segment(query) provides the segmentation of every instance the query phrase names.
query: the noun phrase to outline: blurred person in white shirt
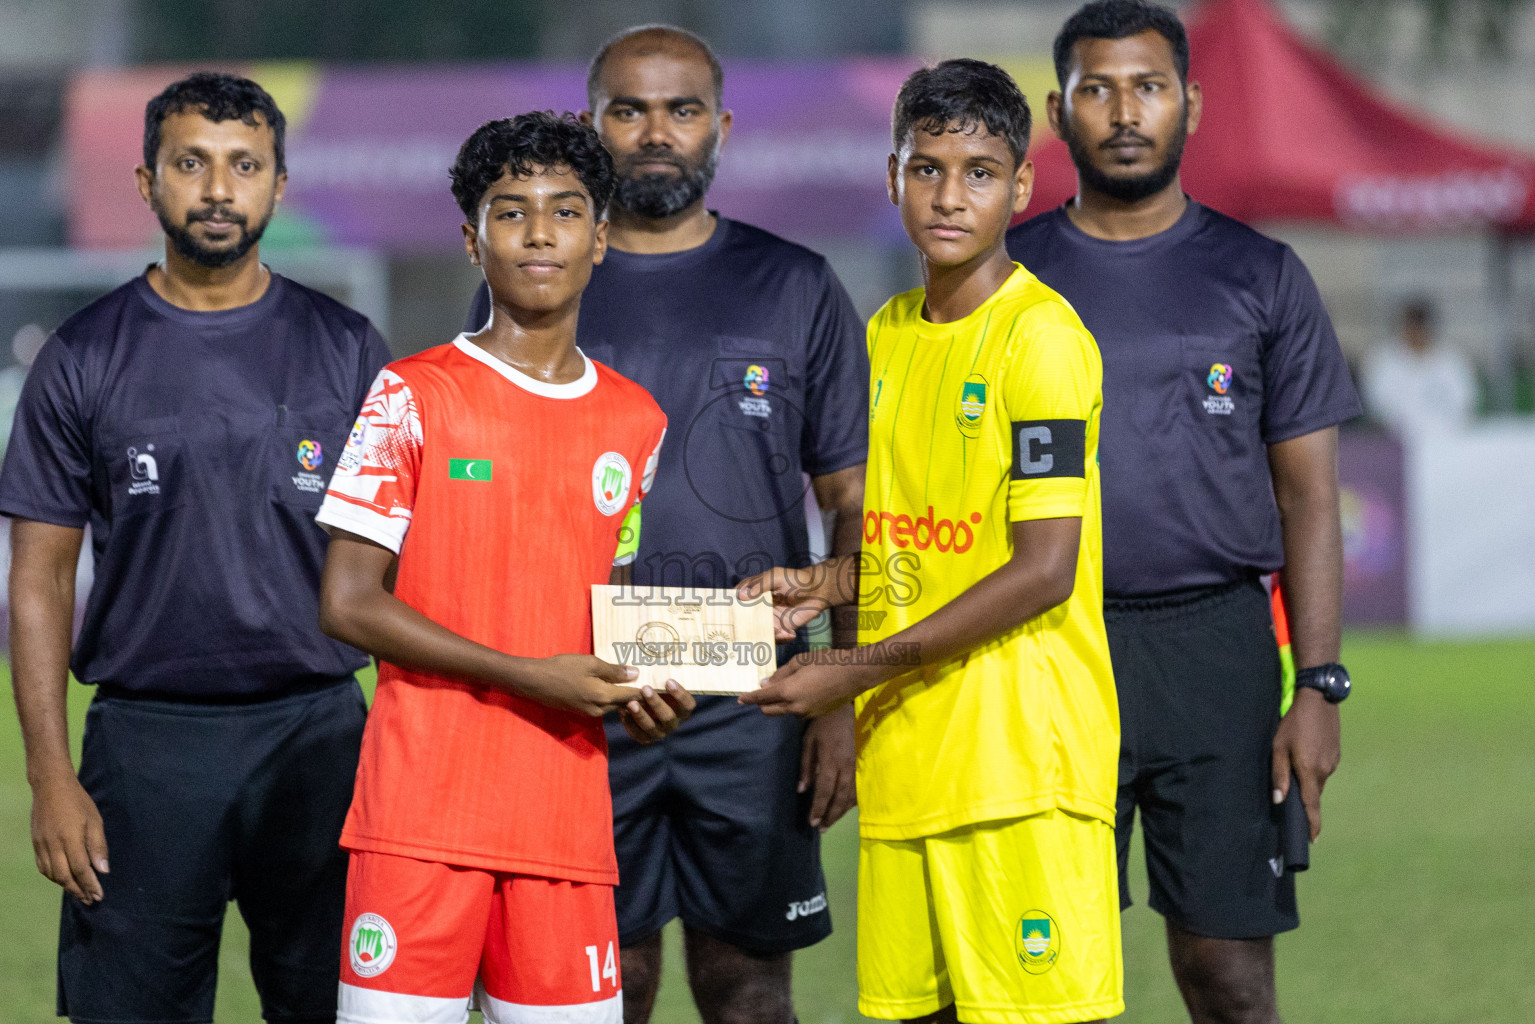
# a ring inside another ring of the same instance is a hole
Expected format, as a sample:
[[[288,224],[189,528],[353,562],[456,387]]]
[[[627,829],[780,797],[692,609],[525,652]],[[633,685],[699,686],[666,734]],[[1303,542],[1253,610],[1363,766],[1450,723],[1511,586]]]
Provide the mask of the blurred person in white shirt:
[[[1364,394],[1369,413],[1399,437],[1432,431],[1458,431],[1466,427],[1474,415],[1478,390],[1474,367],[1461,350],[1435,343],[1436,314],[1432,303],[1422,298],[1406,301],[1402,307],[1400,337],[1375,345],[1366,355],[1363,371]]]
[[[15,411],[27,373],[48,336],[47,332],[36,323],[28,323],[16,331],[11,347],[16,362],[0,369],[0,455],[8,444]]]

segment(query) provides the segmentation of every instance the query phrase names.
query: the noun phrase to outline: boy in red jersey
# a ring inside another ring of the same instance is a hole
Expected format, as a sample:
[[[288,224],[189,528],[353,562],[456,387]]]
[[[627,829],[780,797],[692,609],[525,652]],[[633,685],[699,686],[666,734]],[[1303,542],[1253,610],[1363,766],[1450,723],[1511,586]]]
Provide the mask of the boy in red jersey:
[[[347,445],[318,518],[333,534],[321,586],[323,630],[380,658],[379,682],[342,843],[350,852],[338,1022],[465,1022],[473,996],[490,1024],[554,1020],[618,1024],[622,1014],[612,890],[616,882],[602,713],[617,710],[635,739],[658,739],[689,715],[694,700],[673,682],[664,694],[622,686],[635,672],[579,653],[592,650],[588,585],[623,579],[637,540],[639,502],[652,480],[666,419],[645,390],[585,357],[574,344],[580,295],[604,250],[613,165],[593,130],[543,112],[485,124],[466,141],[451,173],[468,255],[484,271],[494,306],[483,331],[396,362],[380,372]]]

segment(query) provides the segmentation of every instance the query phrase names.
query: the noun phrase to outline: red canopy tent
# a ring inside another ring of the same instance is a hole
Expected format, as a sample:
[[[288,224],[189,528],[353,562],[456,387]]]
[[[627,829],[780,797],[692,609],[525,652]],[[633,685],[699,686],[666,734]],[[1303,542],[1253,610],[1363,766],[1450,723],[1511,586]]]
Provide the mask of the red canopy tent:
[[[1248,222],[1281,220],[1321,222],[1377,234],[1486,228],[1504,232],[1535,232],[1535,156],[1478,142],[1436,126],[1375,93],[1324,50],[1300,38],[1264,0],[1207,0],[1190,19],[1191,77],[1204,89],[1204,116],[1198,132],[1188,140],[1181,177],[1189,194],[1219,210]],[[1037,186],[1032,212],[1068,200],[1075,193],[1075,172],[1063,143],[1047,134],[1047,141],[1034,147]]]

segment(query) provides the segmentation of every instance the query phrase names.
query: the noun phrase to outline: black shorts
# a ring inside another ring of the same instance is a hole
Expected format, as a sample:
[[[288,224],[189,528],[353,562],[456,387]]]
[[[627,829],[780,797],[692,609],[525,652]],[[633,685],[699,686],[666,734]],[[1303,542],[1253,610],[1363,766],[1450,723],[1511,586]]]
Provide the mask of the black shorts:
[[[692,718],[664,741],[642,747],[631,740],[615,722],[608,722],[616,849],[620,882],[615,894],[620,943],[626,946],[650,936],[678,915],[690,927],[744,949],[764,953],[787,952],[814,944],[832,932],[820,859],[820,833],[808,823],[812,793],[796,793],[804,722],[791,716],[770,718],[730,697],[700,697]]]
[[[87,715],[79,779],[102,813],[111,871],[100,876],[105,898],[89,908],[65,894],[59,937],[58,1012],[81,1024],[197,1024],[212,1021],[219,948],[227,903],[235,899],[250,931],[250,966],[267,1022],[334,1022],[336,1012],[347,858],[337,843],[353,789],[365,712],[362,690],[350,679],[334,685],[257,704],[221,706],[97,696]]]
[[[1252,580],[1164,599],[1106,602],[1106,628],[1119,698],[1122,736],[1116,821],[1122,906],[1129,907],[1128,856],[1136,807],[1140,808],[1149,884],[1149,905],[1179,928],[1203,936],[1238,939],[1271,936],[1298,927],[1294,877],[1280,861],[1282,815],[1272,803],[1271,750],[1280,715],[1281,671],[1267,594],[1260,581]]]

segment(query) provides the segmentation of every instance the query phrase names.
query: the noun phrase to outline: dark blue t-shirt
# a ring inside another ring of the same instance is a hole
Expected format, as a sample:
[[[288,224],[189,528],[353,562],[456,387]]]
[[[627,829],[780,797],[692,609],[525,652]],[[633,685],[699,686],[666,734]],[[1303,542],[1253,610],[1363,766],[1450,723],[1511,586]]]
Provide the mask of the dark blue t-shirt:
[[[818,476],[860,464],[866,458],[868,367],[863,323],[825,258],[767,232],[721,217],[708,242],[684,252],[648,255],[609,249],[582,297],[577,338],[584,353],[647,388],[667,415],[669,423],[653,488],[643,504],[643,524],[632,579],[639,585],[726,587],[772,566],[809,564],[803,473]],[[488,290],[481,284],[465,329],[477,332],[489,317]]]
[[[168,304],[140,276],[67,319],[41,350],[26,380],[0,478],[0,514],[91,530],[96,576],[70,666],[81,682],[189,698],[268,695],[355,671],[367,662],[359,651],[325,637],[318,628],[318,589],[327,536],[314,521],[329,475],[374,376],[390,357],[385,344],[365,317],[325,296],[274,274],[264,295],[252,304],[220,312],[194,312]]]
[[[1072,224],[1064,208],[1053,209],[1008,231],[1008,253],[1069,301],[1099,344],[1104,364],[1103,405],[1100,440],[1106,597],[1134,597],[1227,582],[1280,568],[1285,559],[1266,446],[1332,426],[1359,414],[1360,404],[1336,337],[1313,281],[1292,249],[1192,200],[1176,224],[1149,238],[1118,242],[1092,238]]]

